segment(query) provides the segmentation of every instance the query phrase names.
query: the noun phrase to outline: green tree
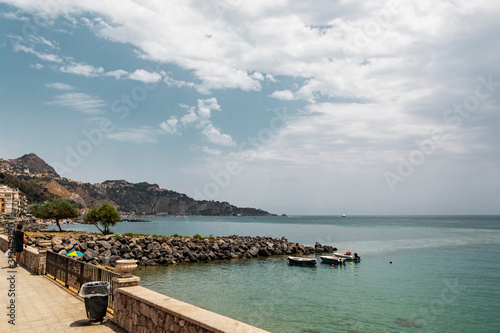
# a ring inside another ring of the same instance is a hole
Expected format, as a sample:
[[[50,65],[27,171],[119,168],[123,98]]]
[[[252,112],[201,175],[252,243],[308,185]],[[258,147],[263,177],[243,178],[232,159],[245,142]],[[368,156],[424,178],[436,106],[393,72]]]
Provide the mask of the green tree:
[[[104,203],[99,207],[92,207],[83,217],[83,221],[94,224],[104,235],[111,234],[109,227],[115,225],[120,219],[120,215],[114,206],[113,206],[108,203]],[[97,224],[98,222],[104,229],[103,231]]]
[[[67,200],[59,198],[57,198],[44,203],[36,203],[28,207],[28,212],[34,215],[35,217],[43,219],[55,219],[57,225],[60,231],[62,231],[59,221],[63,219],[77,218],[79,216],[79,212],[71,202]]]

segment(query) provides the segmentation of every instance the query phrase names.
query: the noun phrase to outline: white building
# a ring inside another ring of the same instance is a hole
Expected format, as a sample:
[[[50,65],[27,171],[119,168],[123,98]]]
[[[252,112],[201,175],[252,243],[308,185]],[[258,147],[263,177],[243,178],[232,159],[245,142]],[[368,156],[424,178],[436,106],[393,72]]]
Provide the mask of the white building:
[[[18,189],[12,189],[7,186],[3,185],[0,188],[0,214],[7,215],[11,215],[20,211],[21,207],[21,201],[22,199]]]

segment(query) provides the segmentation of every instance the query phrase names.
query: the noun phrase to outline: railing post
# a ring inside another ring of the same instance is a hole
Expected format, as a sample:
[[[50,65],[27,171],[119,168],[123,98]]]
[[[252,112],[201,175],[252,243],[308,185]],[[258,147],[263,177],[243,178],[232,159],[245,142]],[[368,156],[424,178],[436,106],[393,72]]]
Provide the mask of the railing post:
[[[60,256],[56,255],[53,257],[55,258],[54,263],[54,280],[56,280],[58,275],[58,269],[59,271],[58,264],[58,257]]]
[[[65,261],[65,279],[64,281],[66,289],[69,285],[68,282],[69,271],[68,273],[69,269],[69,260],[66,256]]]
[[[84,278],[84,263],[82,262],[80,262],[80,270],[79,283],[79,287],[80,289],[83,284]]]

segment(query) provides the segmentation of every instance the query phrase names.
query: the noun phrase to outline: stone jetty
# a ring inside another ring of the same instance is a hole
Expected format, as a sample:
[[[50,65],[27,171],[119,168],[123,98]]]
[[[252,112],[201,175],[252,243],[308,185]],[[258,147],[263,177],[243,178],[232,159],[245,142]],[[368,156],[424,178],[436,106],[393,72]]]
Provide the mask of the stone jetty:
[[[100,235],[89,233],[81,233],[71,236],[65,236],[46,234],[33,236],[28,240],[28,245],[38,247],[39,241],[51,241],[51,248],[53,252],[63,255],[68,252],[75,250],[84,253],[85,257],[74,257],[92,264],[115,267],[117,259],[137,259],[140,266],[169,265],[192,262],[204,262],[285,255],[300,255],[318,253],[335,252],[336,248],[318,243],[313,247],[290,242],[286,238],[254,237],[233,235],[233,236],[203,238],[203,237],[134,236]]]

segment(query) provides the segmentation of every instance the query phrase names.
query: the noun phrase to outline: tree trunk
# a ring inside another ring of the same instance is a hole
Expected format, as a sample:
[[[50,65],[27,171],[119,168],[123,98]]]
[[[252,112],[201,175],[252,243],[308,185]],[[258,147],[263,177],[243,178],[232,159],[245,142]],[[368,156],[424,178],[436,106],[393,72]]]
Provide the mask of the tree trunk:
[[[98,229],[100,232],[104,234],[103,232],[104,231],[100,229],[97,223],[93,223]]]
[[[56,219],[56,223],[58,227],[60,232],[62,232],[63,231],[60,225],[59,220],[60,219]]]

